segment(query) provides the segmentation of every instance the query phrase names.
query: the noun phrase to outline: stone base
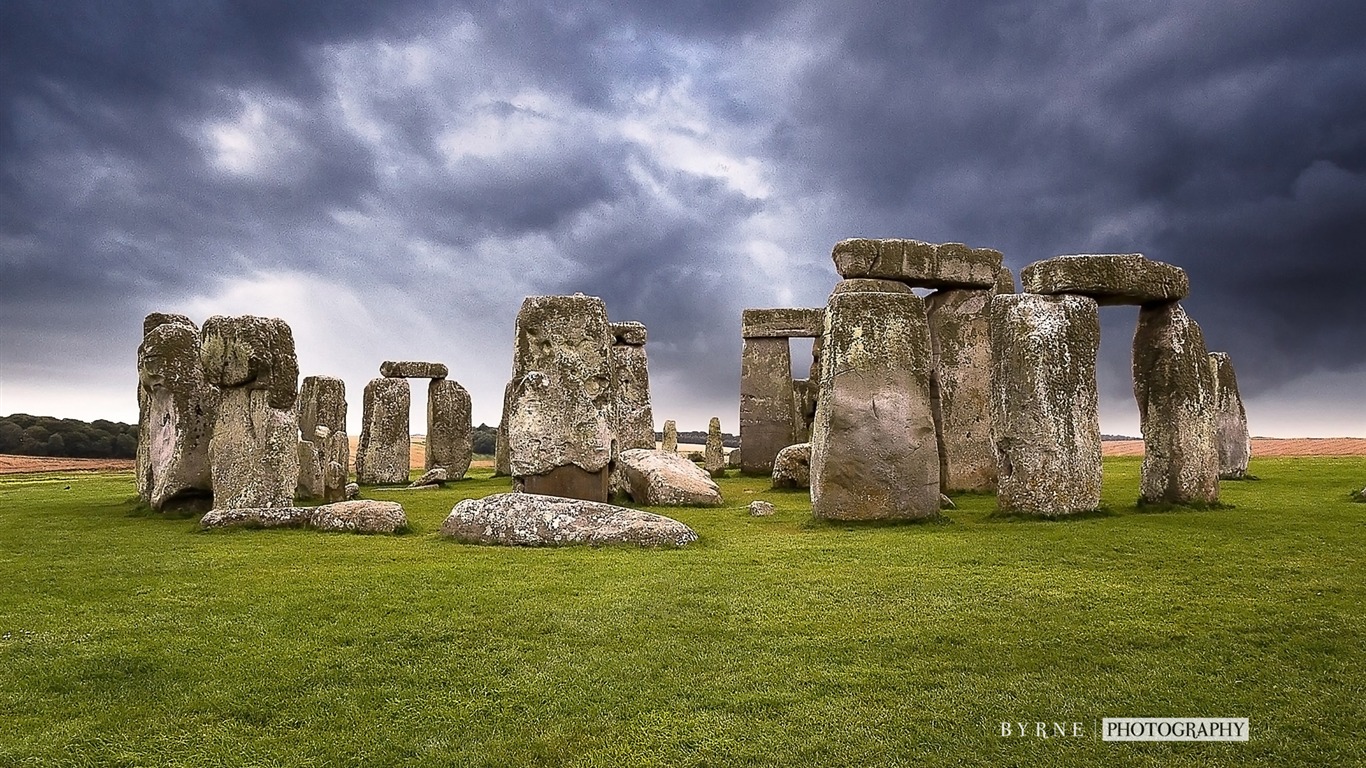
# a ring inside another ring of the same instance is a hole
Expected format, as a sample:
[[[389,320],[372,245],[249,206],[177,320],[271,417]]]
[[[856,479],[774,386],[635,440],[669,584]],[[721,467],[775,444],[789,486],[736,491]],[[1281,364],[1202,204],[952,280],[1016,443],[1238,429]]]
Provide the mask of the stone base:
[[[523,476],[515,479],[523,492],[543,495],[602,502],[608,501],[610,475],[608,467],[591,473],[575,465],[565,465],[542,474]]]

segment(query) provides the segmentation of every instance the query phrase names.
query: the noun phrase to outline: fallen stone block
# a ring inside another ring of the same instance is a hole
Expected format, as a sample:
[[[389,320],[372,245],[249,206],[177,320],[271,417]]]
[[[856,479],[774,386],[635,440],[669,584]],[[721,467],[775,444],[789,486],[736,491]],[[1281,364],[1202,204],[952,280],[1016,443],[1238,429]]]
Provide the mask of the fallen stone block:
[[[620,458],[628,485],[628,491],[634,502],[652,506],[720,506],[723,502],[719,488],[707,472],[688,459],[674,452],[649,449],[633,449],[622,452]]]
[[[514,546],[553,546],[631,544],[649,547],[681,547],[696,541],[699,537],[694,530],[675,520],[653,513],[598,502],[524,493],[504,493],[477,499],[468,499],[457,503],[440,528],[441,535],[466,543]]]

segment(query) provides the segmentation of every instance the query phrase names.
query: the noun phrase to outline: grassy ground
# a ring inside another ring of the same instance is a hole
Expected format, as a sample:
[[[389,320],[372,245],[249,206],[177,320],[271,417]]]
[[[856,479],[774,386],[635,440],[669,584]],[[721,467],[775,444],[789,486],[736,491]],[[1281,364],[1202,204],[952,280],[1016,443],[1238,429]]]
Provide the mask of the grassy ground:
[[[805,494],[768,491],[763,479],[723,479],[724,509],[662,510],[699,530],[700,544],[677,552],[624,549],[513,550],[454,545],[434,533],[456,499],[506,490],[506,480],[468,479],[440,491],[368,491],[366,496],[403,501],[414,532],[395,538],[293,531],[198,532],[194,519],[163,518],[137,508],[130,474],[0,477],[0,766],[690,765],[1366,765],[1366,563],[1366,505],[1347,502],[1347,492],[1366,483],[1366,458],[1254,460],[1258,482],[1224,483],[1226,510],[1136,511],[1138,459],[1106,460],[1106,514],[1059,523],[998,519],[990,496],[962,496],[944,524],[856,526],[813,523]],[[1099,718],[1108,716],[1233,716],[1250,718],[1252,741],[1240,744],[1115,744],[1097,738]],[[1001,721],[1081,722],[1085,737],[1073,739],[1002,738]],[[777,516],[751,519],[743,508],[755,497],[775,502]]]

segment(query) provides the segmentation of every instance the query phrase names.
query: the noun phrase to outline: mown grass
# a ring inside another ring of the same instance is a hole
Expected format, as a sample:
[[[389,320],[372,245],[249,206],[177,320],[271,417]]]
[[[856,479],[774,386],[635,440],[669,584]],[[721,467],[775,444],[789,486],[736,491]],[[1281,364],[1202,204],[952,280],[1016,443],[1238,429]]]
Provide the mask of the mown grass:
[[[1075,520],[1040,522],[996,518],[992,496],[961,496],[943,524],[872,526],[814,523],[806,494],[769,491],[764,479],[724,478],[725,508],[664,510],[702,533],[698,545],[674,552],[621,548],[534,550],[462,546],[434,534],[455,500],[506,490],[506,479],[473,478],[437,491],[366,490],[368,497],[402,500],[413,525],[407,536],[375,537],[276,530],[200,533],[193,518],[166,518],[138,508],[129,474],[8,476],[0,486],[0,766],[692,765],[1366,765],[1366,565],[1366,508],[1347,497],[1366,481],[1364,459],[1262,459],[1252,464],[1261,481],[1223,484],[1224,509],[1155,511],[1136,509],[1138,459],[1106,460],[1105,512]],[[1098,740],[1098,719],[1108,716],[1234,716],[1250,718],[1252,741],[1240,744],[1115,744]],[[1087,736],[1077,739],[1001,738],[1000,721],[1079,721]],[[756,497],[775,503],[777,516],[751,519],[744,509]]]

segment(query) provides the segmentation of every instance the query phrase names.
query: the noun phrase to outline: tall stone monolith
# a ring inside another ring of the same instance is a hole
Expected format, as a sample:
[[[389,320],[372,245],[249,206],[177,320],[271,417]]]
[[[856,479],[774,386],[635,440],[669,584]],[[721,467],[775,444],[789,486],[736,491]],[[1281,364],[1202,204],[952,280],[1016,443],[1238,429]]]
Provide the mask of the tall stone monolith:
[[[1202,332],[1177,301],[1142,306],[1133,346],[1134,389],[1144,440],[1144,456],[1140,480],[1140,502],[1164,504],[1208,504],[1218,502],[1219,457],[1215,439],[1215,383]]]
[[[201,333],[201,360],[207,380],[221,390],[221,400],[209,447],[215,509],[291,507],[299,476],[299,432],[296,405],[298,390],[298,367],[291,328],[281,319],[250,316],[229,317],[217,316],[207,319]]]
[[[820,389],[811,439],[810,490],[814,515],[823,519],[856,519],[935,518],[939,513],[939,463],[930,398],[930,341],[923,300],[903,286],[852,290],[842,282],[830,297],[825,314]]]
[[[1214,404],[1215,438],[1218,454],[1220,479],[1235,480],[1245,479],[1252,450],[1251,441],[1245,410],[1239,392],[1236,376],[1229,356],[1222,352],[1211,352],[1209,356],[1214,386]]]
[[[768,475],[772,470],[772,461],[782,448],[795,442],[796,434],[793,423],[796,413],[791,365],[790,341],[786,338],[744,338],[742,342],[742,358],[740,388],[740,437],[743,448],[742,473]]]
[[[424,469],[428,471],[438,467],[446,469],[448,480],[458,480],[466,475],[472,459],[472,412],[470,395],[461,385],[450,379],[438,378],[430,380],[428,388],[426,451]]]
[[[991,436],[991,417],[990,404],[992,365],[990,323],[991,298],[997,293],[994,289],[942,289],[927,297],[926,302],[932,348],[932,396],[939,444],[942,489],[946,491],[988,492],[996,489],[997,462]]]
[[[714,477],[718,477],[724,475],[726,464],[721,432],[720,421],[718,417],[712,417],[709,422],[709,426],[704,451],[704,469]]]
[[[411,389],[407,379],[380,377],[369,382],[364,389],[362,424],[355,463],[357,481],[364,484],[407,484],[411,465],[411,448],[410,425]]]
[[[495,438],[495,469],[494,476],[511,476],[511,470],[510,455],[507,436],[508,417],[512,406],[513,396],[515,392],[514,381],[510,379],[505,388],[500,421],[497,428]]]
[[[676,452],[678,448],[678,436],[676,424],[675,420],[665,420],[663,427],[661,441],[661,450],[673,452]]]
[[[143,341],[138,349],[138,372],[139,436],[136,457],[136,482],[140,497],[155,510],[206,501],[212,494],[212,477],[209,450],[213,426],[217,417],[219,393],[205,378],[200,356],[199,328],[185,316],[152,313],[145,320]]]
[[[349,447],[345,432],[347,409],[344,383],[341,379],[325,376],[308,376],[303,379],[300,386],[298,404],[299,424],[301,440],[313,443],[317,475],[321,478],[320,497],[330,501],[343,500],[339,490],[328,485],[329,467],[335,461],[344,471],[348,469]],[[301,493],[314,487],[314,469],[303,464],[308,454],[301,452],[300,487]],[[299,496],[299,498],[314,498],[311,496]],[[345,485],[344,476],[340,486]]]
[[[997,506],[1000,511],[1053,517],[1095,510],[1100,502],[1102,472],[1095,362],[1100,340],[1098,305],[1093,298],[1071,295],[1008,294],[994,296],[991,303],[992,392],[990,402],[991,430],[998,460]]]
[[[614,340],[602,299],[578,294],[571,296],[533,296],[525,299],[518,315],[513,377],[514,389],[507,427],[510,466],[515,486],[529,493],[602,501],[608,498],[610,465],[615,441],[611,349]]]
[[[636,322],[611,323],[614,342],[611,348],[613,379],[615,430],[619,451],[641,448],[654,450],[655,444],[646,346],[647,330],[643,324]]]

